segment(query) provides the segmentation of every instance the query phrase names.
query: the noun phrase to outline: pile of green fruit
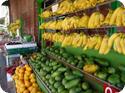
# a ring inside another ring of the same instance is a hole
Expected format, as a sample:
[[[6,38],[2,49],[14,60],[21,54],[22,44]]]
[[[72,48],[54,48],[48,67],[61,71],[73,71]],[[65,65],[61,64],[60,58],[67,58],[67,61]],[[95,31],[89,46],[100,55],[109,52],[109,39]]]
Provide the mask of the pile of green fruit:
[[[55,61],[48,58],[47,57],[46,53],[44,52],[40,53],[38,53],[32,56],[31,55],[30,62],[33,67],[34,67],[41,77],[41,78],[46,84],[50,89],[52,92],[53,93],[97,93],[93,91],[96,91],[94,90],[93,89],[91,85],[90,87],[90,84],[88,82],[84,81],[84,79],[83,75],[80,71],[69,69],[71,68],[67,67],[60,63]]]
[[[68,63],[78,68],[95,76],[98,78],[99,78],[108,82],[111,84],[116,86],[122,89],[124,87],[125,83],[125,67],[123,66],[119,66],[121,67],[116,68],[112,66],[111,66],[110,62],[109,62],[106,60],[92,57],[86,56],[88,55],[75,56],[66,52],[64,48],[60,48],[52,46],[53,47],[47,47],[46,50],[47,53],[54,56],[59,59],[63,60]]]

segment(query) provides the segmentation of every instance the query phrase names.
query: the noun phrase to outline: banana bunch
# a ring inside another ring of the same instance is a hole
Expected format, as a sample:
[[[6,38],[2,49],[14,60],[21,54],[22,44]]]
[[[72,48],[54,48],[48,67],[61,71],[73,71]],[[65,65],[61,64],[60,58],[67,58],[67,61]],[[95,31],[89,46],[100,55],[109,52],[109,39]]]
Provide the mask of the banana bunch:
[[[66,35],[64,40],[63,41],[61,46],[63,47],[68,46],[70,46],[72,43],[73,39],[72,35]]]
[[[121,26],[125,26],[125,8],[123,7],[118,7],[113,13],[110,19],[109,25],[110,23],[110,25]]]
[[[75,0],[73,4],[74,4],[75,9],[79,10],[89,8],[87,7],[91,7],[91,5],[88,0],[85,0],[83,3],[83,0]]]
[[[79,20],[80,18],[76,16],[72,17],[68,17],[63,20],[53,21],[51,21],[41,24],[40,29],[47,29],[58,30],[62,30],[66,31],[72,29],[73,28],[77,28],[79,24]]]
[[[88,15],[84,14],[83,15],[81,18],[77,16],[69,17],[67,17],[62,20],[55,21],[51,21],[44,23],[41,24],[40,29],[45,29],[60,30],[67,31],[67,30],[79,28],[83,27],[84,28],[97,28],[103,25],[105,17],[104,19],[104,15],[99,12],[95,12],[89,17]]]
[[[48,10],[47,10],[43,12],[42,12],[40,16],[42,18],[47,18],[52,16],[53,15],[52,11]]]
[[[101,54],[105,54],[104,55],[108,53],[109,53],[110,49],[108,46],[109,37],[106,35],[103,37],[102,43],[101,41],[101,46],[99,50],[100,55]]]
[[[74,12],[75,8],[74,9],[73,2],[70,0],[64,0],[64,1],[60,3],[59,7],[55,13],[56,14],[65,14],[70,12]]]
[[[98,41],[99,36],[95,36],[97,35],[93,36],[87,36],[86,43],[83,47],[83,50],[92,49],[94,49],[98,43],[97,41]],[[98,48],[99,50],[100,45]]]
[[[44,33],[42,36],[42,37],[44,40],[53,41],[53,34],[51,33]]]
[[[88,24],[88,28],[98,28],[102,26],[105,18],[104,15],[99,12],[94,12],[90,17]]]
[[[74,29],[78,27],[79,17],[75,16],[74,17],[70,17],[69,19],[69,17],[64,19],[62,22],[61,29],[65,31],[69,30],[73,28],[74,28]]]
[[[75,9],[79,10],[83,9],[87,9],[87,8],[96,6],[98,3],[101,3],[105,1],[106,0],[85,0],[83,3],[83,0],[75,0],[73,4],[74,4]]]
[[[103,24],[104,25],[109,25],[110,24],[110,20],[112,16],[113,12],[114,11],[109,9],[109,11],[107,15]]]
[[[80,21],[78,23],[78,27],[81,28],[79,27],[88,28],[89,16],[85,14],[84,15],[84,16],[79,19]]]
[[[16,34],[17,29],[20,29],[21,24],[20,26],[20,20],[16,20],[15,22],[10,24],[8,27],[8,31],[9,31],[14,34]]]
[[[40,25],[40,29],[50,29],[55,30],[56,28],[56,26],[57,22],[55,21],[48,21],[50,22],[43,23]]]
[[[108,47],[111,49],[112,48],[117,52],[121,54],[124,54],[125,56],[125,34],[121,33],[116,33],[112,35],[109,39],[108,43]]]
[[[54,42],[59,42],[63,44],[60,46],[64,47],[67,46],[71,46],[77,48],[75,47],[79,47],[83,48],[84,51],[89,49],[93,49],[99,51],[99,54],[103,54],[104,55],[108,54],[111,49],[112,49],[117,52],[121,54],[124,54],[125,56],[125,34],[121,33],[116,33],[109,37],[110,36],[106,35],[104,37],[97,35],[91,36],[85,35],[87,34],[81,33],[79,34],[75,33],[68,35],[63,35],[59,33],[44,33],[42,37],[43,38],[46,40],[48,40]]]

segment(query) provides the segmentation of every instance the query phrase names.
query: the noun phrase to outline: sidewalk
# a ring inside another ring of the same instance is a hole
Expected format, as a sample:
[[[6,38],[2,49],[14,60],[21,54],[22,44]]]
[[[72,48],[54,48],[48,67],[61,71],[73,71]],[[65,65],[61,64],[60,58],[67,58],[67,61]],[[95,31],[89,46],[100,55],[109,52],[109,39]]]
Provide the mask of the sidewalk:
[[[6,69],[6,60],[2,53],[0,53],[0,84],[3,90],[7,91],[7,82]]]

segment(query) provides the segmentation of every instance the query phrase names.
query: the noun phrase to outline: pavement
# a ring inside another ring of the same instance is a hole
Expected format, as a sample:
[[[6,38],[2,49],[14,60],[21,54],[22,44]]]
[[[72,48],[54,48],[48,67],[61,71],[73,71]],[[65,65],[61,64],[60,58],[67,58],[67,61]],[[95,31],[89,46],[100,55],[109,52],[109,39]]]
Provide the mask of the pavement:
[[[4,91],[6,91],[8,93],[15,93],[15,89],[14,84],[12,80],[12,77],[6,73],[6,60],[4,54],[0,52],[0,85]]]
[[[3,54],[4,53],[0,53],[0,84],[3,90],[7,91],[7,82],[6,69],[6,60]]]

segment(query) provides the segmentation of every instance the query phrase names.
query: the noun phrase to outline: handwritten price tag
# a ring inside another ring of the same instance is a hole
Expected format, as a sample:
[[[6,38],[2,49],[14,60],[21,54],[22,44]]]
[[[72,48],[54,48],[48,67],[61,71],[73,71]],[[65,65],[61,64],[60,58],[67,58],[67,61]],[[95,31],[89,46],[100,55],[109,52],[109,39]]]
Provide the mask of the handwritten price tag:
[[[106,84],[105,83],[103,87],[104,89],[104,93],[118,93],[120,91]]]
[[[56,4],[52,6],[52,12],[56,12],[58,8],[58,6],[60,5]]]

